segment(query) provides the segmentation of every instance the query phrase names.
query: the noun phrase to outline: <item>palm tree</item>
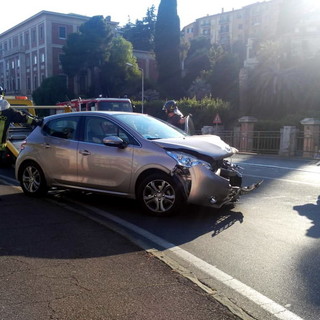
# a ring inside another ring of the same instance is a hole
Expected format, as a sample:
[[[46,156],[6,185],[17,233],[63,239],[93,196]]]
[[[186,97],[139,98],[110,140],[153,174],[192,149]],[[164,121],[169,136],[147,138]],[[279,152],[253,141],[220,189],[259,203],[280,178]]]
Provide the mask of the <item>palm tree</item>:
[[[251,75],[251,85],[256,116],[261,116],[269,118],[282,117],[294,111],[299,103],[301,95],[303,91],[303,84],[300,64],[293,60],[288,53],[290,47],[278,43],[269,41],[261,45],[258,55],[259,64]]]

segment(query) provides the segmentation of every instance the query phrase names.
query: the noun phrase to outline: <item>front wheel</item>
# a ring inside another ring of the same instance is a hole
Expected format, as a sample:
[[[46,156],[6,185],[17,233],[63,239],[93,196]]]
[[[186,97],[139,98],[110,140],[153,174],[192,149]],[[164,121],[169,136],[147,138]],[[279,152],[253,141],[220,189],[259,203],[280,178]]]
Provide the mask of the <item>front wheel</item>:
[[[44,175],[41,169],[36,163],[30,162],[25,164],[24,164],[20,172],[21,172],[19,178],[21,187],[24,193],[29,196],[37,197],[42,196],[47,193],[47,186]]]
[[[140,203],[147,212],[148,213],[155,216],[168,216],[173,214],[177,212],[180,207],[184,204],[182,193],[182,187],[171,177],[163,173],[155,173],[145,178],[140,184],[138,188],[137,196]]]

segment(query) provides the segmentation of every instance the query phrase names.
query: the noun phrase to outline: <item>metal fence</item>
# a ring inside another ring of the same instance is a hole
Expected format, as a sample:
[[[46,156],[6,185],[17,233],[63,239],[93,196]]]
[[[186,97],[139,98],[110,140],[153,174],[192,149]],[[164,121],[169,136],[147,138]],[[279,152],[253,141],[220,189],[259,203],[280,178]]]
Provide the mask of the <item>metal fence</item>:
[[[281,131],[256,131],[250,132],[245,136],[238,131],[234,131],[220,131],[215,133],[223,139],[227,143],[235,147],[239,150],[245,152],[249,152],[261,154],[267,154],[274,155],[279,154],[281,141]],[[309,139],[304,134],[304,132],[300,131],[296,134],[296,139],[294,149],[294,156],[302,156],[306,151],[311,153],[315,150],[306,150],[306,144],[305,139]],[[246,143],[242,142],[247,139]]]
[[[249,152],[265,154],[278,154],[280,146],[280,131],[256,131],[250,132],[245,136],[239,132],[233,131],[222,131],[217,133],[221,138],[223,140],[227,143],[235,147],[240,150],[245,152]],[[243,141],[246,140],[246,143]]]

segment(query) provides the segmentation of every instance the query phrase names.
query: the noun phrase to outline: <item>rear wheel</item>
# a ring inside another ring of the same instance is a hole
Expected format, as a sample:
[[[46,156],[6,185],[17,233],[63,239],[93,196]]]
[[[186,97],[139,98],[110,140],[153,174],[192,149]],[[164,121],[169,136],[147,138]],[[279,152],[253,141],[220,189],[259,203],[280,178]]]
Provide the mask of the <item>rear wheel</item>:
[[[156,173],[147,177],[140,183],[137,194],[138,199],[140,203],[148,214],[158,216],[168,216],[173,214],[177,212],[179,208],[181,208],[184,203],[182,193],[182,186],[178,183],[171,177],[163,173]]]
[[[43,172],[39,166],[35,163],[33,162],[29,162],[25,164],[24,164],[22,168],[21,169],[19,178],[21,187],[26,195],[31,196],[37,197],[45,195],[47,192],[47,186],[45,178]]]

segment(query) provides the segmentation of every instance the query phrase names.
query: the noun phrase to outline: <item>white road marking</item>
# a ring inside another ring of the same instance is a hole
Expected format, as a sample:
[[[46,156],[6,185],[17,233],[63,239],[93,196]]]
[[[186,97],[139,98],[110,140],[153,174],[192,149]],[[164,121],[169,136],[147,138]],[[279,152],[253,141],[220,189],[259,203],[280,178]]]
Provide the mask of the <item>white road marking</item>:
[[[300,168],[286,167],[274,165],[262,164],[258,164],[243,162],[237,162],[237,163],[239,166],[244,165],[262,167],[266,167],[270,168],[288,170],[295,171],[299,171],[304,172],[313,173],[317,174],[320,173],[320,169],[315,167],[314,166],[313,170],[303,169]]]
[[[163,248],[163,250],[167,250],[185,261],[189,264],[192,264],[199,270],[214,278],[239,293],[259,306],[271,314],[278,319],[283,320],[303,320],[302,318],[265,296],[214,266],[197,257],[178,246],[175,245],[127,221],[113,215],[103,210],[92,207],[81,203],[81,206],[93,212],[98,215],[102,216],[115,223],[125,228]],[[140,241],[136,242],[145,250],[147,250],[152,253],[155,249],[150,250],[150,245]],[[91,216],[84,212],[85,216]],[[77,203],[79,202],[75,201],[73,202]]]
[[[270,177],[258,175],[244,174],[245,177],[250,177],[263,179],[268,180],[276,180],[291,183],[301,184],[308,185],[316,187],[318,187],[320,186],[319,182],[318,184],[306,182],[290,179],[286,179],[274,177]]]

